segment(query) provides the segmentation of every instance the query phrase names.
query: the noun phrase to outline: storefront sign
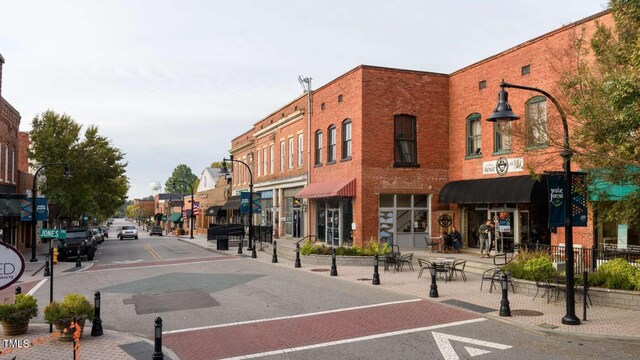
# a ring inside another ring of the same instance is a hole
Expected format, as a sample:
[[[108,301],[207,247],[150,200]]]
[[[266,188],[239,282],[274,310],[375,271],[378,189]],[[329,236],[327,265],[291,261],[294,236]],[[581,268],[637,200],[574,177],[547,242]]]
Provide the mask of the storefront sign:
[[[269,191],[264,191],[260,192],[261,198],[264,199],[272,199],[273,197],[273,190],[267,190]]]
[[[0,290],[4,289],[17,281],[22,275],[24,271],[25,265],[24,259],[21,253],[17,249],[10,245],[0,241]]]
[[[511,231],[511,217],[509,212],[500,212],[498,216],[497,230],[500,232],[510,233]]]
[[[66,239],[66,230],[58,229],[51,229],[41,228],[40,231],[40,237],[43,238]]]
[[[492,161],[487,161],[483,162],[483,175],[493,174],[504,175],[508,173],[516,172],[520,172],[524,171],[524,161],[522,157],[516,158],[510,158],[500,157],[499,159]]]
[[[564,225],[566,213],[565,210],[566,203],[564,194],[565,184],[565,177],[561,174],[557,173],[553,173],[547,175],[548,189],[549,222],[549,227],[560,227]]]
[[[618,224],[617,239],[617,248],[620,249],[627,249],[627,247],[628,225],[624,224]]]

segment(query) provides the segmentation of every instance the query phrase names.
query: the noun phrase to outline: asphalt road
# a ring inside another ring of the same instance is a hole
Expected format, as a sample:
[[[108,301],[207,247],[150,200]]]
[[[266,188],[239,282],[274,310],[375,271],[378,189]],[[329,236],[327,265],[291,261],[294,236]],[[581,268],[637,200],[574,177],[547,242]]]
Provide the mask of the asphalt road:
[[[138,240],[118,240],[115,236],[115,223],[108,239],[101,245],[94,261],[83,263],[82,269],[61,274],[56,278],[54,296],[59,299],[67,292],[80,292],[92,298],[95,291],[102,292],[102,319],[104,328],[152,337],[155,317],[161,316],[163,320],[163,343],[184,359],[208,359],[241,357],[268,357],[280,359],[465,359],[469,358],[490,359],[567,359],[638,358],[638,345],[619,341],[583,340],[547,335],[518,328],[463,309],[388,291],[365,284],[354,284],[330,277],[328,272],[309,273],[258,262],[247,257],[227,256],[212,253],[177,240],[175,236],[151,237],[141,230]],[[48,290],[44,286],[35,293],[41,303],[48,302]]]

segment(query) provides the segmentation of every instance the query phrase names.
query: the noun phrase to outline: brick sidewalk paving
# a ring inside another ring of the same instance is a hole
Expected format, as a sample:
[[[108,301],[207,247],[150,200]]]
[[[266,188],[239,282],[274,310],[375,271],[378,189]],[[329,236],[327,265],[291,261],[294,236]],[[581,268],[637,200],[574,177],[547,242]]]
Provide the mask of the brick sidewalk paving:
[[[480,292],[481,277],[477,274],[467,273],[468,282],[464,282],[460,277],[449,282],[438,281],[439,298],[433,299],[428,297],[431,281],[430,274],[423,274],[421,279],[417,279],[418,271],[384,272],[380,266],[381,285],[377,286],[382,290],[388,290],[445,303],[455,303],[459,306],[469,309],[475,307],[487,308],[484,312],[485,316],[534,330],[592,337],[640,340],[640,312],[600,306],[592,306],[587,309],[587,320],[576,326],[563,325],[560,320],[566,313],[564,300],[547,302],[546,298],[539,296],[534,300],[530,295],[515,294],[509,290],[510,307],[515,316],[509,317],[500,317],[498,311],[500,307],[501,295],[500,286],[490,294],[486,285]],[[370,285],[373,272],[372,267],[349,266],[338,266],[338,280]],[[293,260],[279,256],[279,263],[274,265],[291,268],[292,271],[309,271],[319,276],[329,276],[329,272],[312,272],[311,270],[320,268],[329,269],[329,266],[304,264],[304,256],[301,257],[302,269],[295,269]],[[215,244],[206,242],[206,237],[199,235],[193,239],[179,238],[181,240],[212,251],[232,255],[238,250],[220,251],[215,250]],[[258,261],[271,263],[272,254],[267,247],[267,251],[257,251]],[[576,303],[576,315],[582,319],[582,305]],[[537,316],[517,315],[519,309],[524,314],[542,314]],[[279,241],[279,245],[287,245]]]

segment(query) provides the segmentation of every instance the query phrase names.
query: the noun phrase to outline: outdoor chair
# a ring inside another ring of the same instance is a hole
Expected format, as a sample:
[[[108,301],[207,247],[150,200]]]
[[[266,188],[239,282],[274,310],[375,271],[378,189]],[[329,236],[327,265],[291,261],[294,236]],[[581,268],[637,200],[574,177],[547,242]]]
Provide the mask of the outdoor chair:
[[[426,253],[428,249],[432,254],[434,252],[434,248],[438,249],[440,245],[439,238],[438,237],[434,238],[428,235],[426,236],[425,237],[426,247],[425,251]]]
[[[385,262],[384,267],[384,272],[388,271],[390,266],[393,266],[394,273],[396,270],[400,270],[400,253],[395,253],[395,252],[389,254],[385,256],[384,261]]]
[[[557,300],[558,294],[558,286],[550,284],[548,281],[540,280],[535,281],[536,287],[536,294],[535,294],[533,299],[535,300],[541,288],[545,292],[541,295],[543,299],[546,294],[547,298],[547,303],[549,303],[550,298],[555,294]]]
[[[496,288],[495,282],[500,283],[502,280],[502,275],[503,273],[501,267],[497,267],[489,269],[483,272],[481,282],[481,290],[482,292],[483,284],[487,280],[490,284],[489,292],[493,292],[491,291]],[[511,285],[513,291],[515,294],[515,290],[510,273],[507,272],[507,283]]]
[[[435,269],[437,274],[442,274],[444,277],[445,283],[449,281],[450,279],[450,271],[449,267],[445,264],[441,263],[435,263],[432,265]]]
[[[451,277],[455,274],[457,278],[457,273],[460,273],[462,278],[466,283],[467,279],[464,270],[467,261],[465,260],[455,260],[451,268]]]
[[[425,259],[419,258],[417,259],[420,269],[418,276],[418,278],[421,278],[423,271],[426,270],[430,271],[431,267],[432,267],[432,263]]]
[[[413,253],[409,253],[399,257],[399,261],[400,271],[402,271],[404,264],[408,264],[408,265],[412,272],[414,270],[412,265]]]

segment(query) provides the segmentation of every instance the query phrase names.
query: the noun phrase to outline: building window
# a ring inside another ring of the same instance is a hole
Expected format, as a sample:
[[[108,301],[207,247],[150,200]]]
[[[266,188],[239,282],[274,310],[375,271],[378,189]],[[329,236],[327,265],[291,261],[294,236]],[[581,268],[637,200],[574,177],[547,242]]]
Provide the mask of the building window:
[[[5,144],[5,173],[4,177],[6,182],[9,182],[9,177],[8,172],[9,168],[8,163],[9,165],[9,150],[8,145]]]
[[[288,139],[289,151],[288,165],[289,169],[293,169],[294,163],[294,141],[293,137],[292,137]]]
[[[268,175],[268,167],[267,149],[265,148],[263,148],[263,172],[265,176]]]
[[[322,163],[322,133],[319,129],[315,134],[315,152],[314,156],[315,160],[315,165],[321,165]]]
[[[285,167],[285,143],[283,139],[280,143],[280,172],[283,172]]]
[[[466,118],[467,128],[467,151],[466,155],[469,156],[481,155],[481,117],[479,113],[475,113]]]
[[[270,173],[273,174],[274,172],[274,159],[275,161],[274,152],[274,144],[270,145]]]
[[[347,159],[351,158],[352,152],[352,123],[350,119],[345,119],[342,124],[342,159]]]
[[[525,120],[526,128],[526,147],[533,147],[547,144],[547,121],[546,98],[542,96],[536,96],[526,102]]]
[[[325,110],[325,103],[321,103],[321,110]]]
[[[12,163],[12,170],[11,168],[12,173],[11,177],[12,179],[12,183],[15,184],[15,148],[13,148],[12,151],[12,160],[11,165]]]
[[[301,167],[303,166],[304,162],[304,139],[303,134],[299,134],[298,137],[298,166]]]
[[[481,90],[485,88],[486,88],[486,80],[483,80],[479,82],[479,89]]]
[[[338,96],[338,103],[341,103],[343,100],[343,95],[341,94],[339,95]]]
[[[530,73],[530,65],[526,65],[521,68],[521,75],[526,75]]]
[[[261,175],[261,153],[258,149],[257,154],[257,177],[260,177]]]
[[[334,163],[336,160],[336,129],[335,125],[331,125],[328,129],[327,144],[327,163]]]
[[[395,166],[406,166],[417,165],[416,121],[416,117],[409,115],[394,115],[394,130]]]
[[[410,247],[417,246],[419,241],[423,241],[424,236],[430,236],[430,195],[426,194],[379,194],[379,238],[388,244],[401,245],[401,247]],[[414,243],[406,236],[399,240],[397,235],[414,235]]]
[[[510,130],[511,126],[511,122],[507,122],[503,124],[499,124],[499,122],[494,122],[494,153],[503,153],[511,151],[511,135]]]

